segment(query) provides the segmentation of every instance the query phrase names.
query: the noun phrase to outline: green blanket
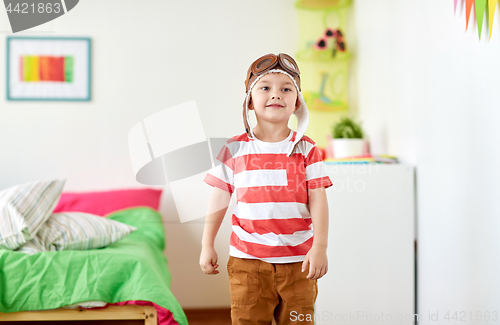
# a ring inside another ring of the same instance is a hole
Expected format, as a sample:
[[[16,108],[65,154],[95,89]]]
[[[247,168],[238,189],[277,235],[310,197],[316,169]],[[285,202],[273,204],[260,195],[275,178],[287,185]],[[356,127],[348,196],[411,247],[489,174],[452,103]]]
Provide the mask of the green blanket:
[[[163,251],[165,247],[165,234],[160,213],[148,208],[134,208],[111,213],[108,218],[136,227],[135,232],[105,248],[81,251],[42,252],[31,256],[24,253],[0,249],[0,312],[9,312],[52,309],[80,302],[97,300],[112,303],[133,300],[151,301],[171,311],[179,324],[187,324],[186,317],[180,305],[170,290],[171,276]]]

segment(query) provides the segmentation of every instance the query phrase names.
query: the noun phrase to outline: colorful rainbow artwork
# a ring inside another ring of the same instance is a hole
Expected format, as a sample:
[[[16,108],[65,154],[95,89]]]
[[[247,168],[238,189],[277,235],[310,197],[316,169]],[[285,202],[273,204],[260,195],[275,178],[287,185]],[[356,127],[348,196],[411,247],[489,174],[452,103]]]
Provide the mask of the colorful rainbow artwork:
[[[69,83],[73,82],[74,77],[73,74],[74,60],[72,56],[35,56],[32,55],[28,56],[20,56],[20,80],[24,82],[65,82]]]

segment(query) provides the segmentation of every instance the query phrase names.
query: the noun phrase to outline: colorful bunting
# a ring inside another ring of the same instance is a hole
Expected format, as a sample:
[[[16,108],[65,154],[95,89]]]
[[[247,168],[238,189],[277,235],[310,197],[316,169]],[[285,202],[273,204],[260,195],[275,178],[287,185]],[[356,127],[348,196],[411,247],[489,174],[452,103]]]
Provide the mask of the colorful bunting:
[[[480,39],[485,9],[487,0],[475,0],[475,9],[477,25],[478,29],[479,39]]]
[[[468,30],[469,21],[473,5],[474,5],[475,13],[474,18],[475,16],[477,24],[479,39],[481,38],[481,34],[485,10],[487,5],[488,9],[488,18],[489,38],[490,41],[491,37],[493,28],[494,14],[495,14],[497,1],[500,2],[500,0],[465,0],[466,18],[466,30]],[[458,0],[454,0],[454,9],[456,14],[456,9]],[[464,0],[460,0],[461,4]]]
[[[488,0],[489,14],[489,41],[491,38],[492,31],[493,25],[493,19],[497,2],[497,0]]]
[[[456,13],[456,9],[457,3],[458,0],[454,0],[454,13]]]
[[[468,25],[471,11],[474,0],[466,0],[466,30],[468,30]]]

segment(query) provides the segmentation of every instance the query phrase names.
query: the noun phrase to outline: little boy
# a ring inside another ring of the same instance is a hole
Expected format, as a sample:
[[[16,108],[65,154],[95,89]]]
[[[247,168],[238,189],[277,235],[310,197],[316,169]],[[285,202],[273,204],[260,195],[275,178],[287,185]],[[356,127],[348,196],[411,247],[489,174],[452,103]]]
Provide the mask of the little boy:
[[[268,54],[258,59],[250,66],[245,83],[246,91],[243,112],[245,132],[228,140],[221,150],[217,158],[221,163],[208,172],[204,181],[214,187],[210,200],[203,234],[200,266],[205,274],[218,274],[217,254],[214,249],[214,241],[233,192],[237,194],[237,205],[232,214],[232,233],[230,239],[230,255],[227,267],[230,285],[232,324],[271,324],[274,317],[278,325],[303,323],[313,325],[314,305],[317,295],[317,280],[327,272],[327,258],[328,210],[325,189],[333,184],[326,174],[320,152],[311,139],[304,135],[308,124],[308,110],[300,90],[300,72],[294,59],[284,53],[278,55]],[[289,117],[293,114],[297,116],[298,124],[296,132],[288,128]],[[249,122],[249,109],[255,112],[257,124],[253,129]]]

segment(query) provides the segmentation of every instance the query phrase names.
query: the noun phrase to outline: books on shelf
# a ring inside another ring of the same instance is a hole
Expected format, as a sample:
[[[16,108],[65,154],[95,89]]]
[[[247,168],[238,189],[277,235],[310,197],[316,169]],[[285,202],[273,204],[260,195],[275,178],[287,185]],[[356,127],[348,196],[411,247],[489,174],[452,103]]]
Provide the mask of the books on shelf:
[[[328,158],[323,161],[327,164],[359,164],[378,163],[382,163],[389,164],[398,163],[397,157],[388,155],[375,155],[367,154],[365,155],[348,157],[344,158]]]

